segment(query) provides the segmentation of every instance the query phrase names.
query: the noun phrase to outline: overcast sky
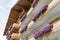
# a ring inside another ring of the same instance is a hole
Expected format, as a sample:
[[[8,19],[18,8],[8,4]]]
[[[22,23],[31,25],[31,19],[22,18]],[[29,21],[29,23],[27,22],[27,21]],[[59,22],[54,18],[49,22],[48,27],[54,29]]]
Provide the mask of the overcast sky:
[[[0,0],[0,40],[6,40],[6,39],[3,35],[3,34],[6,24],[10,11],[11,7],[19,0]]]

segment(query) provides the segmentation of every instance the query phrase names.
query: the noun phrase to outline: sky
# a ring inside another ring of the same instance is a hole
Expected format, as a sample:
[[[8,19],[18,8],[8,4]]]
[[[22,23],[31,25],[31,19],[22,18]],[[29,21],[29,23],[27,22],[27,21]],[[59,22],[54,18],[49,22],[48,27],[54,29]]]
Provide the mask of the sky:
[[[15,5],[18,0],[0,0],[0,40],[6,40],[6,37],[4,36],[3,35],[4,30],[8,19],[9,14],[11,9],[14,5],[14,3]]]

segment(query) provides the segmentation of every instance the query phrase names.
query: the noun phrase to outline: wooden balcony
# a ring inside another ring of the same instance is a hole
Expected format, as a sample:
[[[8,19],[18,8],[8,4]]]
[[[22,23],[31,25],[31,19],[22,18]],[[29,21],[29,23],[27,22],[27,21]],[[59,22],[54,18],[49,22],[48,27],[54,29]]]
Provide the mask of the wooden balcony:
[[[19,40],[20,36],[19,33],[14,33],[12,34],[11,35],[11,39],[9,40]]]
[[[4,31],[4,35],[6,35],[6,33],[8,30],[8,29],[10,26],[11,25],[14,23],[16,23],[19,17],[20,17],[24,14],[27,13],[30,8],[32,3],[34,0],[19,0],[12,8],[10,12],[9,17],[7,22],[6,27]]]
[[[11,34],[14,33],[18,33],[18,31],[20,27],[18,26],[21,26],[17,23],[14,23],[10,28],[9,30]]]

